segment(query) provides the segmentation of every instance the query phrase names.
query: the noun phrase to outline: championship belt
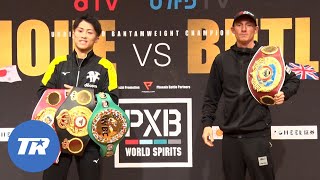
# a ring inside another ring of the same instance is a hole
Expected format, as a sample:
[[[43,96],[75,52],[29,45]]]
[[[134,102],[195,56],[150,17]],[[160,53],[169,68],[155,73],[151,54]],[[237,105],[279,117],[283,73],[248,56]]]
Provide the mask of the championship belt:
[[[263,46],[259,48],[259,49],[253,57],[248,67],[247,72],[247,83],[250,91],[253,97],[260,103],[266,105],[275,105],[274,95],[278,93],[282,87],[285,77],[285,64],[279,48],[275,46]]]
[[[54,122],[54,118],[57,110],[62,104],[65,101],[66,97],[66,93],[65,89],[47,89],[43,94],[37,104],[36,107],[33,112],[32,116],[32,120],[38,120],[44,122],[49,125],[54,129],[55,129]],[[56,163],[58,163],[59,159],[59,155],[55,162]]]
[[[84,150],[90,139],[87,129],[88,123],[95,105],[94,100],[94,94],[93,89],[86,88],[82,88],[74,87],[65,101],[60,107],[57,111],[55,118],[55,125],[56,129],[61,145],[61,151],[65,153],[72,154],[80,156],[83,154]]]
[[[119,106],[114,103],[109,94],[101,92],[96,95],[97,99],[97,104],[91,117],[88,124],[88,130],[90,138],[97,144],[100,146],[100,155],[104,157],[109,157],[114,155],[116,148],[119,143],[124,137],[130,127],[130,123],[129,119],[123,110]]]

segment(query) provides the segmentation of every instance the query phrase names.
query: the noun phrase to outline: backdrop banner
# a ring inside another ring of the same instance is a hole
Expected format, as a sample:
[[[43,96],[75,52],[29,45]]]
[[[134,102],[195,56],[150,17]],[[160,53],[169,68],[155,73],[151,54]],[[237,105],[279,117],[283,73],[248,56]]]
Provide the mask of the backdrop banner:
[[[114,156],[101,159],[104,171],[102,179],[161,180],[223,180],[221,153],[221,144],[222,134],[218,127],[223,117],[222,109],[224,101],[219,104],[217,120],[214,127],[216,139],[214,148],[206,147],[202,140],[201,108],[209,72],[214,59],[219,53],[228,49],[235,43],[235,38],[230,29],[232,25],[234,15],[241,10],[247,10],[254,13],[260,30],[255,37],[263,46],[271,45],[279,47],[285,62],[297,64],[295,72],[301,74],[301,82],[298,94],[280,106],[270,106],[273,120],[272,135],[272,149],[277,179],[285,180],[320,179],[320,174],[318,168],[320,145],[318,138],[320,87],[319,81],[304,77],[311,73],[315,75],[319,72],[320,48],[320,13],[316,12],[315,4],[307,1],[273,0],[241,0],[74,0],[31,0],[27,1],[5,0],[0,2],[0,103],[0,179],[29,180],[41,179],[43,173],[28,173],[21,170],[12,163],[8,154],[8,138],[12,129],[21,123],[30,119],[39,99],[36,93],[43,75],[54,57],[67,54],[73,51],[72,34],[72,23],[75,18],[88,13],[97,17],[102,25],[103,32],[94,49],[95,53],[113,62],[117,70],[120,95],[120,105],[131,121],[131,128],[119,145]],[[69,179],[78,179],[75,163],[70,168]],[[17,72],[8,73],[11,66],[16,66]],[[313,68],[304,69],[307,65]]]

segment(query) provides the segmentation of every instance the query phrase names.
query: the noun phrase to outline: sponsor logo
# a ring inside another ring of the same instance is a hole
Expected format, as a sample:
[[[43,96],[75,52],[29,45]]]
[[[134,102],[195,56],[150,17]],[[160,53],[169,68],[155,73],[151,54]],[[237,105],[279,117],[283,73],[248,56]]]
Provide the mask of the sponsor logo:
[[[148,99],[120,99],[119,103],[122,108],[126,109],[126,113],[131,121],[131,127],[123,141],[122,140],[114,156],[115,160],[115,167],[120,168],[158,167],[192,167],[192,100],[189,98],[152,98]]]
[[[93,88],[97,88],[97,85],[92,84],[88,83],[86,83],[85,82],[84,87]]]
[[[155,85],[154,86],[153,81],[145,81],[147,82],[143,82],[145,91],[144,90],[140,92],[147,93],[153,93],[155,92],[152,87],[153,87],[157,90],[190,90],[191,88],[191,86],[189,85]],[[141,88],[141,86],[119,86],[118,89],[123,90],[140,90]]]
[[[95,160],[92,161],[97,164],[99,160],[99,158]]]
[[[81,12],[89,10],[87,9],[91,9],[90,7],[94,5],[94,10],[96,11],[100,11],[100,1],[95,0],[94,2],[90,2],[90,4],[89,5],[89,0],[74,0],[74,6],[75,10],[79,11]],[[113,12],[117,6],[118,0],[106,0],[101,3],[103,4],[101,5],[105,7],[106,5],[106,9],[110,11]],[[104,9],[105,11],[105,8],[103,8]],[[104,2],[104,5],[103,3]]]
[[[21,143],[20,147],[18,151],[18,155],[35,155],[37,151],[38,155],[46,155],[46,150],[50,142],[51,141],[47,138],[18,138],[18,141],[21,142]],[[27,153],[27,149],[29,146],[30,143],[30,147],[28,152]]]
[[[310,126],[271,126],[271,139],[276,140],[294,140],[313,139],[318,139],[317,127],[316,125],[312,125]],[[218,140],[223,138],[223,133],[220,129],[219,126],[212,126],[213,131],[213,135],[214,139],[218,139]]]
[[[187,90],[191,89],[191,86],[187,85],[158,85],[157,84],[156,89],[163,90]]]
[[[58,138],[56,132],[48,125],[40,121],[31,120],[18,125],[11,133],[8,142],[8,152],[11,159],[14,164],[19,168],[25,171],[30,172],[39,172],[44,170],[51,166],[56,159],[59,153],[60,147]]]
[[[318,139],[317,126],[315,125],[313,126],[272,126],[271,129],[271,138],[277,140],[284,140],[286,139],[290,140],[298,139],[296,140],[307,139]]]
[[[143,82],[147,90],[149,91],[151,86],[152,86],[153,82],[151,81],[147,81],[149,82]]]
[[[60,72],[65,76],[71,72]]]
[[[0,142],[7,142],[11,133],[12,132],[14,128],[0,128]]]
[[[268,161],[267,156],[261,156],[263,157],[258,157],[258,160],[259,166],[267,166],[268,165]]]
[[[119,86],[118,89],[125,90],[123,89],[128,90],[140,90],[140,86]]]
[[[141,91],[144,93],[152,93],[156,92],[152,90],[151,89],[153,82],[154,81],[147,81],[143,82],[146,89],[147,90]]]
[[[185,1],[179,0],[170,0],[166,1],[158,0],[149,0],[149,4],[152,9],[155,10],[159,10],[163,8],[167,9],[168,10],[177,10],[182,8],[186,10],[190,10],[195,8],[197,4],[197,0],[183,0]]]
[[[95,71],[89,71],[87,74],[86,78],[90,80],[90,83],[95,83],[98,79],[99,81],[100,77],[99,79],[100,73]]]

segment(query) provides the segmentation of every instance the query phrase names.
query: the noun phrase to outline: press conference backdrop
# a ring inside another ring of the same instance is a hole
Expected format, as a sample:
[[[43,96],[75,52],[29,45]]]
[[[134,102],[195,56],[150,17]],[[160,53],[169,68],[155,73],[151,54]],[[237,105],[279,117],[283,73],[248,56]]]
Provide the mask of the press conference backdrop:
[[[203,97],[210,67],[217,54],[229,48],[236,41],[230,30],[233,15],[240,10],[249,10],[256,14],[260,30],[256,38],[261,43],[265,45],[272,44],[280,47],[286,62],[293,62],[314,67],[315,71],[319,72],[320,48],[320,15],[317,11],[315,1],[295,1],[257,0],[253,1],[245,0],[181,0],[58,0],[53,1],[43,0],[31,0],[25,1],[12,0],[0,2],[0,68],[12,65],[16,65],[22,81],[12,83],[0,82],[0,140],[0,179],[30,180],[41,179],[42,173],[27,173],[20,170],[11,162],[7,150],[7,140],[10,130],[30,118],[37,101],[36,92],[42,77],[50,62],[55,56],[67,54],[73,50],[71,34],[72,21],[77,17],[86,13],[96,16],[102,24],[103,33],[95,47],[95,52],[115,63],[117,71],[121,99],[120,103],[132,121],[132,128],[120,145],[114,157],[101,159],[103,166],[103,179],[162,180],[190,180],[199,179],[223,180],[221,156],[221,134],[217,130],[215,145],[212,149],[205,146],[201,139],[202,128],[200,120]],[[271,107],[273,121],[272,140],[276,178],[283,180],[320,179],[319,165],[320,159],[320,144],[318,138],[320,87],[319,80],[302,80],[298,94],[281,106]],[[75,164],[72,164],[69,175],[70,179],[77,179]],[[220,107],[216,125],[223,119]]]

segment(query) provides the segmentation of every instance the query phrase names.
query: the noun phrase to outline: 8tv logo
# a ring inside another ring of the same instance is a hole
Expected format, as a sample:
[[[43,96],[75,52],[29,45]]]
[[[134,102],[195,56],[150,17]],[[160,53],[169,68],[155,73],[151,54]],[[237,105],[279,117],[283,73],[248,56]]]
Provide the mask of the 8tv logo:
[[[89,6],[89,0],[75,0],[74,3],[74,8],[78,11],[84,11],[88,10]],[[110,11],[114,11],[117,5],[118,0],[103,0],[107,6],[107,9]],[[100,0],[94,0],[95,11],[100,11]],[[91,0],[90,2],[92,2]]]

